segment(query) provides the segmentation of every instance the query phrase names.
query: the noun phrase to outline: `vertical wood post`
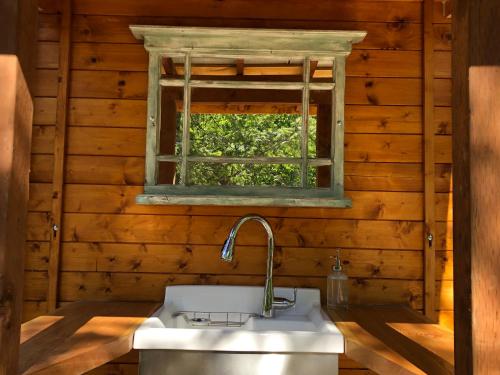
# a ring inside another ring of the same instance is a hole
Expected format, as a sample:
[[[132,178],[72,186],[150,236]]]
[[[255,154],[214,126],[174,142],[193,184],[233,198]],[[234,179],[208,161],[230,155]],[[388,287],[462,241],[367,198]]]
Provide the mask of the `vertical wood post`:
[[[454,2],[452,23],[453,37],[452,62],[453,178],[453,193],[454,292],[455,366],[456,374],[497,374],[500,367],[500,280],[499,276],[500,264],[500,60],[500,3],[496,0],[461,0]]]
[[[435,197],[435,137],[433,113],[434,112],[433,77],[434,66],[433,51],[433,18],[434,0],[424,0],[423,25],[423,43],[424,47],[423,60],[424,83],[423,97],[424,141],[424,218],[425,222],[424,243],[424,311],[426,316],[432,319],[436,318],[436,311],[435,252],[436,235],[435,230],[435,206],[436,202]]]
[[[37,41],[38,21],[38,0],[9,0],[0,2],[0,54],[7,54],[16,55],[22,68],[23,74],[30,90],[33,90],[37,50],[36,45]]]
[[[67,119],[68,93],[71,39],[71,15],[72,11],[71,4],[72,0],[61,0],[61,13],[59,61],[56,121],[54,143],[54,167],[52,193],[50,250],[48,272],[48,283],[47,306],[49,311],[53,311],[57,306],[59,274],[60,253],[62,230],[62,220],[64,177],[64,169]]]
[[[0,375],[17,374],[21,317],[23,298],[24,262],[24,254],[28,200],[30,157],[31,145],[31,132],[33,109],[32,101],[16,55],[0,55]]]

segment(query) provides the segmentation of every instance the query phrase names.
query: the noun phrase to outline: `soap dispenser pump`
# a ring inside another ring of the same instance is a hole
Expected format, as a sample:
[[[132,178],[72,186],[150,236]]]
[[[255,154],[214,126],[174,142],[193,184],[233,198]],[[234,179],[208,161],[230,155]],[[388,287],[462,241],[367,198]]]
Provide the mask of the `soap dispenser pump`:
[[[338,249],[335,257],[334,264],[332,268],[332,272],[328,275],[327,280],[327,307],[331,309],[341,307],[346,308],[348,304],[348,278],[346,274],[342,272],[342,267],[340,257],[340,252]]]

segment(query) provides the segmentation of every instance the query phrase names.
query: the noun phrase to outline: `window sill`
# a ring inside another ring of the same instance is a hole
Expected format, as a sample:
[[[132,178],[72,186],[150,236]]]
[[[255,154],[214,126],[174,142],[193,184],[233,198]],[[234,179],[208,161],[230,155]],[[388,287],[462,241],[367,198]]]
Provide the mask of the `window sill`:
[[[269,206],[292,207],[319,207],[342,208],[348,208],[352,207],[352,203],[351,199],[347,198],[338,199],[330,197],[303,197],[263,196],[215,195],[196,195],[161,193],[153,194],[141,194],[136,196],[136,203],[146,205],[207,205],[230,206]]]

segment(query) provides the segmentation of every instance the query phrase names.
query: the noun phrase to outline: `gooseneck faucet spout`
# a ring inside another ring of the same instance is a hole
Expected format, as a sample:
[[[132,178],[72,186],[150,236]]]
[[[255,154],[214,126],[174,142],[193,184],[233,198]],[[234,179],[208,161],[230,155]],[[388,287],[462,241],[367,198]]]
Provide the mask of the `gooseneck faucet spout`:
[[[262,224],[267,233],[268,241],[267,268],[262,310],[262,316],[266,318],[271,318],[273,315],[273,305],[275,302],[272,281],[273,264],[274,242],[274,235],[271,227],[268,221],[260,215],[250,214],[240,218],[233,226],[228,237],[225,242],[221,250],[221,259],[227,262],[231,262],[233,258],[235,239],[238,232],[242,225],[247,221],[254,220]],[[282,298],[278,301],[276,301],[280,307],[283,305],[284,299]],[[288,301],[291,307],[295,301]]]

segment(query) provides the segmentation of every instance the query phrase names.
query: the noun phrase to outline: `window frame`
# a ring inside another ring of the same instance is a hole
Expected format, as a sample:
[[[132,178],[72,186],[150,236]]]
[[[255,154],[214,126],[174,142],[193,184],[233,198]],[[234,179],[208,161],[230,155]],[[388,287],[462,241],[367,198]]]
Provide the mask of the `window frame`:
[[[367,33],[363,31],[336,31],[290,30],[206,28],[151,26],[129,26],[136,39],[144,39],[144,46],[149,53],[147,121],[144,194],[136,196],[136,202],[142,204],[180,204],[323,207],[351,207],[351,200],[344,195],[344,122],[345,68],[346,57],[351,53],[352,44],[361,41]],[[196,87],[252,89],[302,90],[302,120],[300,144],[300,158],[250,157],[229,157],[193,156],[189,154],[190,144],[189,134],[191,101],[191,89]],[[238,162],[251,164],[281,162],[287,164],[301,164],[301,187],[235,186],[212,186],[190,185],[186,182],[188,174],[188,162],[192,160],[210,162]],[[226,80],[191,80],[191,59],[199,57],[222,58],[277,57],[300,58],[303,65],[303,78],[301,82],[236,81]],[[159,120],[161,115],[160,96],[162,86],[171,87],[183,87],[183,119],[181,156],[159,154]],[[331,117],[330,158],[308,158],[308,127],[311,90],[332,90]],[[173,161],[181,163],[180,180],[178,185],[158,185],[158,161]],[[330,165],[330,188],[307,188],[307,169],[311,166]],[[333,72],[331,82],[310,82],[310,61],[315,59],[331,59]],[[184,76],[180,78],[161,78],[161,59],[167,56],[171,58],[184,58]]]

